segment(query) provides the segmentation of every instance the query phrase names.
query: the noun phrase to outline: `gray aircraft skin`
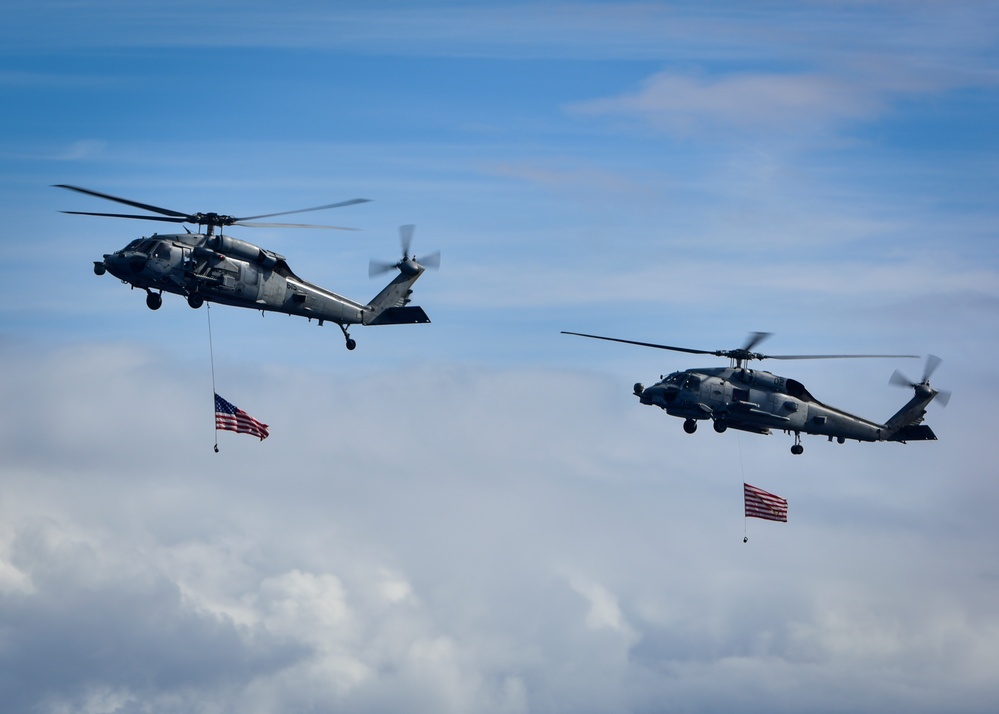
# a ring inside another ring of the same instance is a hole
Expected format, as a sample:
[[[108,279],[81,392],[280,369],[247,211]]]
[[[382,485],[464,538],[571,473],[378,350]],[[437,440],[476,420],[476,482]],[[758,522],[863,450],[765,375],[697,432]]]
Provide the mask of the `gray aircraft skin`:
[[[110,274],[135,288],[145,290],[147,306],[153,310],[161,308],[163,292],[184,296],[192,308],[200,308],[206,301],[227,305],[288,314],[337,324],[342,330],[348,350],[357,346],[348,333],[348,325],[422,324],[431,322],[421,307],[409,305],[413,285],[425,271],[425,265],[407,253],[414,228],[410,225],[400,227],[403,246],[403,258],[396,263],[372,264],[371,274],[397,269],[397,276],[367,303],[361,303],[300,278],[291,269],[284,256],[242,240],[214,232],[214,228],[229,225],[334,228],[330,226],[309,226],[298,224],[263,224],[216,214],[185,214],[72,186],[60,187],[153,211],[161,216],[146,216],[67,211],[76,214],[119,217],[207,225],[207,233],[156,234],[134,240],[123,249],[104,255],[102,260],[93,262],[96,275]],[[353,200],[315,208],[251,217],[256,218],[351,205],[366,199]],[[440,255],[436,253],[421,259],[428,267],[438,267]]]
[[[842,444],[847,440],[870,442],[892,441],[897,442],[932,440],[937,438],[930,427],[922,423],[927,405],[937,397],[942,405],[949,401],[949,393],[933,389],[929,383],[929,375],[940,363],[939,358],[930,356],[922,382],[913,383],[896,372],[890,381],[913,388],[913,397],[895,414],[882,424],[850,413],[819,401],[798,381],[760,370],[749,369],[745,364],[752,359],[910,358],[915,355],[763,355],[748,350],[767,335],[756,332],[745,348],[734,350],[701,351],[570,332],[565,333],[580,336],[657,348],[730,357],[733,363],[730,367],[697,368],[673,372],[652,386],[634,385],[634,393],[642,404],[661,408],[669,415],[684,419],[684,431],[694,434],[699,421],[711,420],[715,431],[721,433],[730,428],[760,434],[770,434],[773,428],[795,435],[795,444],[790,448],[793,454],[802,454],[800,434],[823,435]]]

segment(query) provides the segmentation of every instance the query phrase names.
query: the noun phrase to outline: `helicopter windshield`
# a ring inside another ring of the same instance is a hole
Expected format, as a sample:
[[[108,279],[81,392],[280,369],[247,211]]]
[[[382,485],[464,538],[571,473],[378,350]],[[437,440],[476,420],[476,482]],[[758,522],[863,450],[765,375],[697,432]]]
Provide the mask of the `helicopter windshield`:
[[[674,386],[682,388],[697,389],[700,385],[700,378],[685,372],[678,372],[670,374],[660,383],[668,386]]]

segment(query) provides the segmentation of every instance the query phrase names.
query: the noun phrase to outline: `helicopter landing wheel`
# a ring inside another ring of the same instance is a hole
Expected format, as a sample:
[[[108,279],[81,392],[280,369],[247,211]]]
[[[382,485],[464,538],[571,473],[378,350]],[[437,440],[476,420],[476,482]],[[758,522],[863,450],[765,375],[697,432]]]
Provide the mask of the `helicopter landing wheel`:
[[[728,426],[726,422],[722,419],[714,420],[713,426],[714,430],[718,433],[723,433],[727,430]]]
[[[697,429],[697,421],[689,418],[684,421],[683,426],[684,431],[689,434],[693,434]]]
[[[146,303],[148,308],[152,310],[158,310],[162,305],[162,295],[157,293],[148,292],[146,299]]]
[[[800,442],[800,432],[795,432],[795,441],[794,445],[790,448],[792,455],[798,455],[802,454],[804,449]]]
[[[356,348],[356,341],[351,338],[345,325],[338,322],[338,325],[343,333],[345,340],[346,347],[350,352]]]
[[[187,296],[187,302],[191,308],[196,309],[200,308],[204,303],[204,298],[197,293],[193,293]]]

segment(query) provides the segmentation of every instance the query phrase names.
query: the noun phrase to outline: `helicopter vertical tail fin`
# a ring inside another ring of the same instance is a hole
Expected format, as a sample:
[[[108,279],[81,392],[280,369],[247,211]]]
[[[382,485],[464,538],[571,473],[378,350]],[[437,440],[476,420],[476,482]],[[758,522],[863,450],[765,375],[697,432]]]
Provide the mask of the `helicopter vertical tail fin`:
[[[369,269],[369,274],[372,278],[377,274],[390,271],[394,269],[399,271],[398,275],[370,301],[366,308],[365,324],[377,325],[392,324],[410,324],[429,323],[430,321],[423,309],[417,306],[408,306],[412,292],[412,286],[419,278],[427,267],[438,268],[440,261],[440,252],[432,254],[418,260],[408,254],[414,228],[411,224],[399,228],[402,246],[402,259],[395,263],[384,263],[372,260]]]
[[[897,371],[891,376],[890,383],[897,385],[911,387],[914,391],[913,397],[894,415],[885,423],[887,440],[901,442],[923,440],[937,440],[936,436],[930,427],[922,423],[929,403],[936,399],[944,407],[949,400],[950,392],[939,391],[930,386],[929,377],[940,363],[940,359],[932,355],[928,358],[922,381],[917,383],[913,382]]]
[[[925,408],[936,394],[935,392],[928,396],[923,395],[917,390],[913,398],[886,422],[886,440],[898,442],[925,440],[937,440],[936,436],[929,426],[922,423],[925,415]]]

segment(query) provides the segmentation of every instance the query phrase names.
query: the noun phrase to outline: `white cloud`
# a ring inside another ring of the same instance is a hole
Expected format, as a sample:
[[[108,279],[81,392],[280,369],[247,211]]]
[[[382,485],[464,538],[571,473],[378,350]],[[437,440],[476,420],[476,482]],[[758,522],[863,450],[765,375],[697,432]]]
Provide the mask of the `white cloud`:
[[[584,114],[622,116],[643,122],[654,128],[683,136],[706,136],[757,133],[811,136],[824,133],[844,122],[870,119],[886,109],[886,101],[862,85],[830,75],[810,74],[743,74],[724,77],[688,76],[666,71],[646,79],[639,91],[621,97],[591,100],[573,105],[569,110]]]

